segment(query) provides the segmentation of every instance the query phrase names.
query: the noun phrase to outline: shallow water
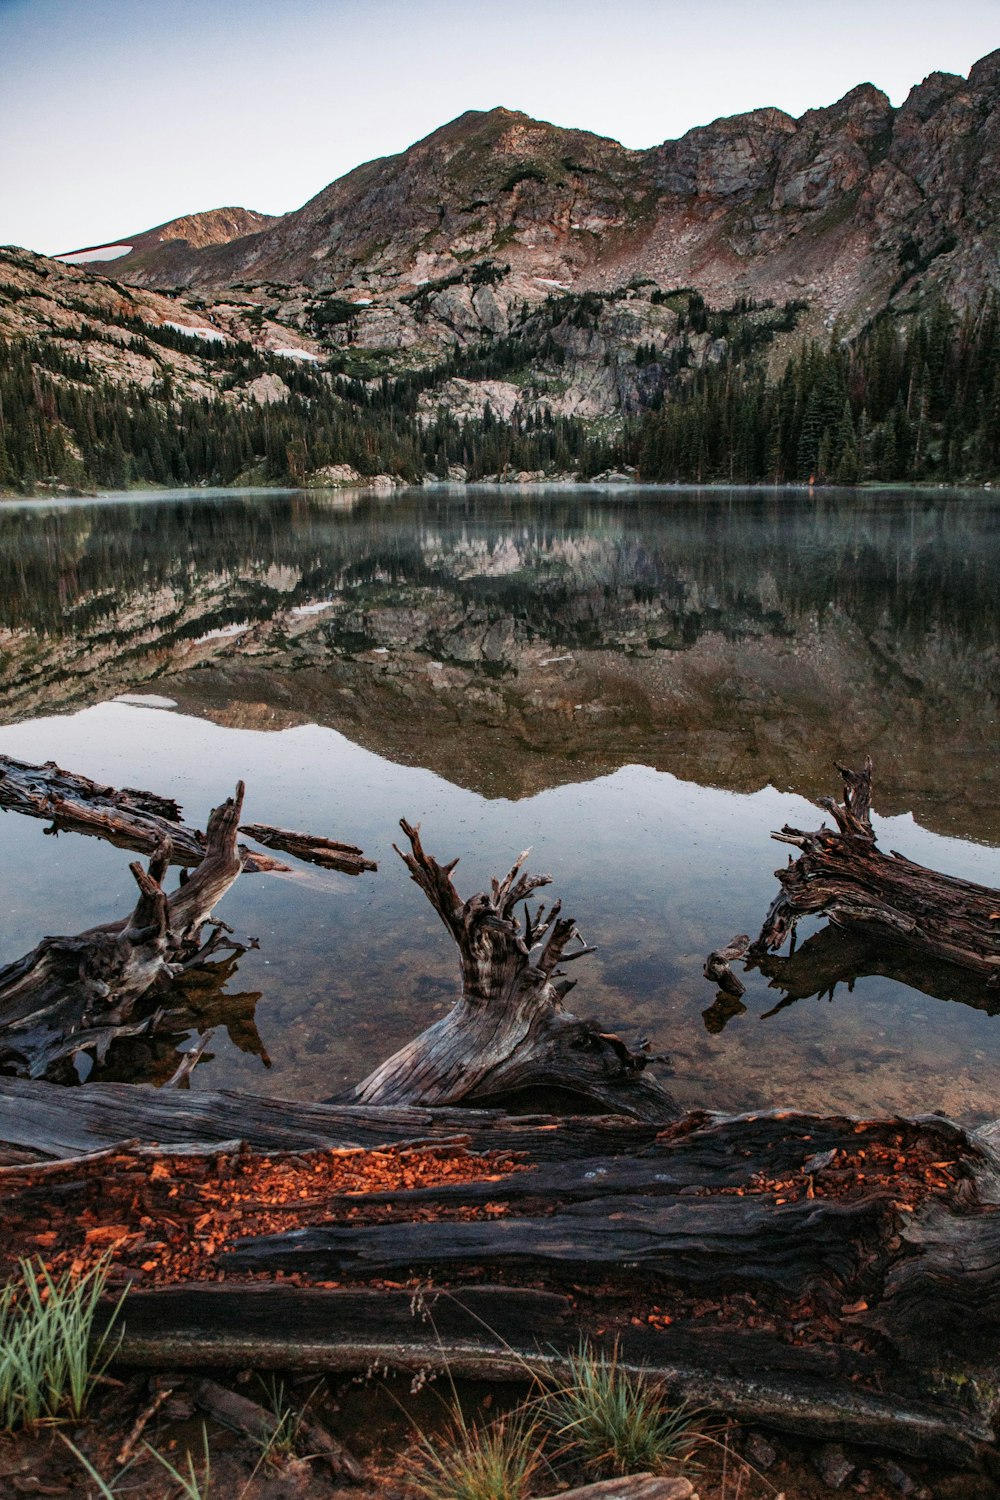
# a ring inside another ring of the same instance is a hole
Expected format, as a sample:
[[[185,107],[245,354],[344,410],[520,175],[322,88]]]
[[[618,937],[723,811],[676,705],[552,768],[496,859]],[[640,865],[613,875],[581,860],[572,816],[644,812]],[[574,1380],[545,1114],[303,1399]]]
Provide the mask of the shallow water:
[[[357,880],[301,866],[291,877],[242,877],[219,910],[238,931],[261,939],[227,983],[230,1029],[219,1028],[193,1082],[323,1099],[356,1078],[450,1004],[457,978],[451,942],[391,848],[399,816],[421,822],[428,849],[460,860],[458,888],[468,894],[527,846],[598,953],[578,966],[572,1004],[670,1053],[669,1083],[683,1104],[739,1109],[780,1104],[855,1111],[940,1109],[967,1118],[994,1117],[1000,1092],[1000,1019],[952,1000],[945,976],[870,974],[872,955],[834,954],[828,976],[861,975],[826,998],[805,997],[766,1017],[785,992],[750,974],[744,1011],[728,1016],[700,972],[706,951],[762,923],[785,852],[768,837],[784,823],[813,828],[822,816],[808,799],[838,790],[832,763],[875,756],[879,839],[920,861],[1000,887],[996,714],[1000,644],[995,602],[1000,506],[984,495],[587,491],[423,491],[383,500],[268,493],[159,495],[0,510],[0,751],[179,797],[193,823],[244,777],[247,819],[331,834],[362,844],[380,870]],[[0,821],[0,963],[17,957],[50,931],[70,932],[121,915],[132,902],[126,853],[13,816]],[[113,1076],[166,1077],[175,1061],[135,1043],[111,1060]]]

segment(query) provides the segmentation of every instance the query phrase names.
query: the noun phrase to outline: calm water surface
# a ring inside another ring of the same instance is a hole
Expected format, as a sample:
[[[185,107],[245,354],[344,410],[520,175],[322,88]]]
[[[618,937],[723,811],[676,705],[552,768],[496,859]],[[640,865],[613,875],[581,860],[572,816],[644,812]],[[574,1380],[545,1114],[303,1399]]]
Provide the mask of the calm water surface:
[[[219,1028],[193,1083],[322,1099],[354,1080],[451,1003],[457,974],[451,942],[391,848],[400,816],[421,822],[428,849],[461,862],[455,880],[468,895],[526,846],[598,953],[578,967],[574,1008],[651,1038],[681,1103],[735,1109],[784,1104],[856,1111],[941,1109],[973,1120],[1000,1114],[1000,1019],[957,992],[951,979],[816,937],[783,987],[752,973],[743,1010],[727,1011],[700,973],[705,953],[739,931],[758,931],[787,852],[768,837],[784,823],[814,828],[821,817],[809,799],[838,790],[833,763],[875,756],[879,839],[925,863],[1000,887],[1000,776],[995,744],[1000,642],[996,603],[1000,506],[983,494],[842,493],[834,497],[728,491],[468,491],[409,492],[386,499],[206,491],[0,507],[0,751],[175,796],[195,823],[243,777],[247,819],[331,834],[362,844],[380,870],[357,880],[300,866],[291,876],[241,878],[218,910],[239,933],[260,938],[203,1011]],[[126,853],[13,816],[0,819],[0,964],[17,957],[49,932],[73,932],[123,914],[134,899]],[[163,1080],[175,1066],[174,1046],[133,1042],[111,1056],[108,1076]]]

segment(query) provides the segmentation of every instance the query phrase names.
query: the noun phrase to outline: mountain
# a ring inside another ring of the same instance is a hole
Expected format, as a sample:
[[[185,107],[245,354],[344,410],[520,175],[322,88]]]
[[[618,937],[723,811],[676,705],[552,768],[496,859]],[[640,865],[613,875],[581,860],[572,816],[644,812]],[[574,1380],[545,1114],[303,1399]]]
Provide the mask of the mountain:
[[[970,305],[998,280],[1000,160],[1000,54],[998,50],[975,64],[967,78],[936,72],[917,85],[898,109],[872,84],[862,84],[833,105],[794,118],[773,107],[719,120],[645,151],[627,150],[613,140],[537,121],[503,108],[465,114],[398,155],[369,162],[326,187],[300,209],[233,239],[164,243],[135,236],[135,249],[115,262],[115,277],[150,287],[187,287],[214,294],[233,287],[262,299],[269,294],[294,304],[312,293],[348,294],[355,305],[354,343],[377,347],[421,342],[398,299],[416,288],[458,275],[483,258],[511,268],[480,309],[466,307],[467,321],[495,332],[509,324],[511,303],[543,297],[556,287],[601,291],[647,276],[662,288],[695,287],[712,305],[729,305],[741,298],[809,301],[812,330],[839,320],[852,332],[889,304],[903,310],[940,292],[958,309]]]
[[[121,236],[113,241],[62,253],[54,258],[68,264],[105,266],[127,256],[130,268],[141,267],[146,256],[154,255],[158,264],[187,249],[202,249],[211,245],[218,245],[259,232],[277,223],[277,217],[238,207],[227,207],[184,216],[141,232]]]
[[[644,152],[500,108],[465,114],[398,155],[364,164],[280,219],[225,208],[52,259],[9,248],[0,256],[0,489],[160,483],[348,483],[381,475],[399,479],[583,479],[624,472],[652,480],[985,482],[1000,478],[1000,50],[961,76],[933,73],[897,108],[869,83],[797,120],[775,108],[723,119]]]

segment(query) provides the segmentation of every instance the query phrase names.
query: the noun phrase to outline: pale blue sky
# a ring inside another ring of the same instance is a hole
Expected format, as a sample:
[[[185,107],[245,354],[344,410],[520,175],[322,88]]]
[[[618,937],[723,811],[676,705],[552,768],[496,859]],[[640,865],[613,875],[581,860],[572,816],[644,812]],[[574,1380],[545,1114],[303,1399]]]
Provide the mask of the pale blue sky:
[[[399,150],[465,110],[503,104],[555,122],[613,136],[634,148],[652,145],[721,115],[774,103],[794,114],[835,100],[858,82],[872,80],[899,103],[911,85],[935,69],[965,73],[976,59],[1000,44],[1000,0],[642,0],[230,0],[0,0],[0,243],[20,243],[50,253],[113,239],[190,211],[235,204],[277,213],[293,208],[359,162]]]

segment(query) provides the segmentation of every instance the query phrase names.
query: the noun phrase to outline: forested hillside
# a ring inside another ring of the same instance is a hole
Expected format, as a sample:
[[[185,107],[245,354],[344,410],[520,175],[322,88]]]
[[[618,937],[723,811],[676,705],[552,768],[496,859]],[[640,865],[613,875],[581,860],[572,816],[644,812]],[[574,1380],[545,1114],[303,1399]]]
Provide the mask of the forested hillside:
[[[0,343],[0,486],[29,492],[38,485],[86,489],[144,484],[320,483],[328,467],[347,464],[362,477],[388,473],[411,483],[460,473],[470,480],[523,475],[585,478],[628,467],[649,482],[740,482],[987,481],[1000,474],[1000,318],[995,300],[960,319],[942,305],[930,316],[902,325],[885,316],[853,344],[834,335],[824,344],[802,340],[778,379],[768,379],[766,357],[776,327],[794,324],[793,307],[763,317],[750,306],[713,313],[695,293],[676,293],[681,308],[671,338],[637,345],[632,356],[649,405],[613,425],[553,414],[543,397],[515,407],[503,419],[488,407],[465,417],[435,403],[435,391],[455,382],[502,376],[530,362],[558,364],[559,347],[535,317],[507,339],[487,340],[430,369],[373,379],[282,361],[282,398],[265,403],[233,397],[251,381],[275,374],[275,358],[235,339],[211,346],[172,327],[140,324],[121,331],[128,353],[194,352],[214,369],[214,393],[201,396],[175,392],[168,363],[153,384],[108,378],[86,354],[95,332],[84,324],[77,340],[27,339]],[[692,340],[709,339],[724,352],[714,361],[693,353]],[[598,316],[577,298],[575,310],[557,309],[560,319]]]
[[[834,338],[827,345],[803,344],[778,380],[769,383],[758,362],[744,361],[699,370],[673,401],[644,423],[637,441],[637,460],[644,480],[856,483],[862,481],[982,481],[1000,475],[1000,320],[995,298],[981,312],[958,319],[945,307],[903,329],[886,316],[853,345]]]

